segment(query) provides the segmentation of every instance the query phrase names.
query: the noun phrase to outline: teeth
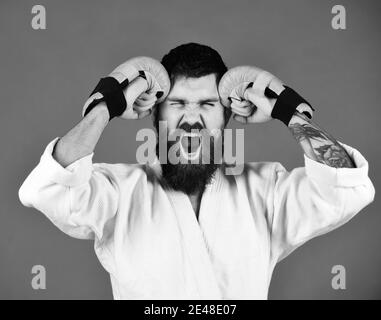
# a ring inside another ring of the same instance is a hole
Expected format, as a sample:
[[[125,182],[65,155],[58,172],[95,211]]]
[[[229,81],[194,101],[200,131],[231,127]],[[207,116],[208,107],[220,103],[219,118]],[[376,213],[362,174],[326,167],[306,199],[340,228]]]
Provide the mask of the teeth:
[[[184,133],[181,137],[201,137],[201,134],[197,133],[192,133],[192,132],[190,133],[186,132],[188,133]]]

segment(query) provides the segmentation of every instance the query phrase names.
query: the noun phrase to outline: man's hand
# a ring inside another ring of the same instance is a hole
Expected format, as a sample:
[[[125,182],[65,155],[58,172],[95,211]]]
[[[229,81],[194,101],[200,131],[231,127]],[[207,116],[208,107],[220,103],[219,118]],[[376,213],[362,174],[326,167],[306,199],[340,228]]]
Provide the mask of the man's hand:
[[[269,121],[275,117],[284,122],[290,119],[295,110],[308,113],[311,118],[313,110],[306,102],[291,89],[285,86],[282,81],[270,73],[261,69],[250,66],[241,66],[229,70],[222,78],[219,84],[219,91],[222,102],[225,106],[231,108],[233,114],[233,118],[243,123],[256,123]],[[290,106],[294,103],[297,105]]]

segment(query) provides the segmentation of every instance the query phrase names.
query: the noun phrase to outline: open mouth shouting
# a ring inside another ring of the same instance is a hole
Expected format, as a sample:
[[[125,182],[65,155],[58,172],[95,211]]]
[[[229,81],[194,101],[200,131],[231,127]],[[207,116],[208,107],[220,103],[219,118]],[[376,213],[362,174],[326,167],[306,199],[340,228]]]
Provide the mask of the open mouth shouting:
[[[202,136],[200,133],[186,132],[185,132],[181,135],[180,140],[180,148],[181,156],[185,159],[189,161],[196,160],[200,155],[201,148],[202,144]]]

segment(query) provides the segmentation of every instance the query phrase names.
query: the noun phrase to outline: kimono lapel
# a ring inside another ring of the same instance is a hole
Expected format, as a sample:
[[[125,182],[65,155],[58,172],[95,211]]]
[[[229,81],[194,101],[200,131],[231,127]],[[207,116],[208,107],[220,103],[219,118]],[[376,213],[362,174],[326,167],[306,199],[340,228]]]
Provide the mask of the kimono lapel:
[[[206,220],[206,216],[210,213],[215,215],[215,209],[209,212],[211,205],[211,200],[210,195],[216,187],[216,180],[212,185],[207,187],[203,195],[201,203],[199,216],[200,224],[198,222],[190,201],[187,195],[181,192],[171,191],[167,191],[170,200],[174,208],[179,227],[184,241],[184,248],[191,264],[199,293],[200,299],[221,299],[222,295],[218,285],[216,275],[214,270],[209,252],[209,247],[206,241],[202,227],[200,225]]]
[[[185,253],[192,268],[193,276],[197,286],[200,299],[222,299],[222,294],[219,288],[216,276],[209,252],[210,248],[207,241],[203,229],[203,225],[208,231],[208,235],[213,237],[215,225],[215,219],[217,218],[218,208],[214,202],[218,199],[218,192],[221,188],[222,180],[222,170],[218,169],[211,184],[207,186],[202,197],[200,207],[199,218],[200,224],[198,221],[190,201],[187,195],[183,193],[167,189],[165,191],[172,205],[184,244]],[[161,167],[157,158],[152,165],[147,166],[148,171],[152,172],[160,180],[161,172]]]

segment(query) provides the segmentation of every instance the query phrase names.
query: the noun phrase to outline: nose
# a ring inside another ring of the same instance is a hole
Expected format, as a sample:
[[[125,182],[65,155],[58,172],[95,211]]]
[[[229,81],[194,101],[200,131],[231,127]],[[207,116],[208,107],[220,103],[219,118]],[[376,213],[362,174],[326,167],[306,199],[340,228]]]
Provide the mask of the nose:
[[[186,122],[190,124],[191,125],[197,122],[203,123],[202,122],[201,109],[197,103],[189,103],[184,110],[183,121],[181,122]]]

